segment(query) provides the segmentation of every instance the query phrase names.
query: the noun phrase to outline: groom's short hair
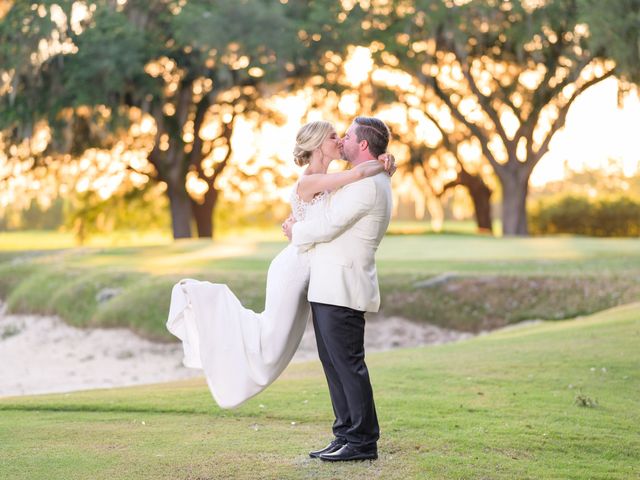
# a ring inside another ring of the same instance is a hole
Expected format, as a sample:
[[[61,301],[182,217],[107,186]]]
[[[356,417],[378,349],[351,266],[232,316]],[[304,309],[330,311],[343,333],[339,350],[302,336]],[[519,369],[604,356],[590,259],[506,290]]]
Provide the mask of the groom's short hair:
[[[359,142],[363,140],[367,140],[369,151],[375,158],[386,152],[390,136],[389,130],[385,123],[378,119],[373,117],[357,116],[354,121],[358,125],[355,131],[357,140]]]

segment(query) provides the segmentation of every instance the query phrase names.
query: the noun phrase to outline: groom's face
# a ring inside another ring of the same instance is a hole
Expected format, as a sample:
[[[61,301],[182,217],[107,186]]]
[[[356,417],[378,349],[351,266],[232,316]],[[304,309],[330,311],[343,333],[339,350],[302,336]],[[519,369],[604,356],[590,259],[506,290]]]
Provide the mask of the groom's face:
[[[341,148],[342,158],[347,161],[351,162],[357,158],[359,149],[360,148],[356,133],[357,123],[352,123],[342,140]]]

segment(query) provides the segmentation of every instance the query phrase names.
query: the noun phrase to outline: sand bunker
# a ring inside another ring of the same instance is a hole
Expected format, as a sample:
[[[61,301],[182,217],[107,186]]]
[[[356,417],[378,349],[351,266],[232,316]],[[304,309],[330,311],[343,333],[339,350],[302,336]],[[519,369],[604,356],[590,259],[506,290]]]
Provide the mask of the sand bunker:
[[[78,328],[67,325],[59,317],[47,316],[4,314],[4,308],[0,303],[0,396],[9,396],[48,393],[144,384],[177,380],[202,376],[201,371],[187,368],[182,365],[182,349],[179,343],[159,343],[146,340],[126,329]],[[372,315],[367,320],[365,339],[365,348],[368,353],[396,348],[446,343],[470,337],[471,334],[447,330],[431,325],[419,324],[397,317],[388,318]],[[309,324],[293,361],[318,360],[313,329]]]

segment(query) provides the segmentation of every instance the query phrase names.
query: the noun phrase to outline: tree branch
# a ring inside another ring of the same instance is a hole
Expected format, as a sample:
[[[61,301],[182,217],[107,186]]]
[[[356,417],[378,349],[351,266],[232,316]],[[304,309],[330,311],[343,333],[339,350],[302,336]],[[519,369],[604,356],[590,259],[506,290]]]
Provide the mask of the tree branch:
[[[456,179],[451,181],[442,186],[442,191],[436,195],[439,198],[443,196],[446,191],[457,186],[462,184],[458,175]]]
[[[452,143],[446,131],[442,127],[433,115],[432,115],[425,109],[423,109],[426,117],[433,122],[436,127],[440,132],[443,139],[443,144],[447,150],[453,154],[456,160],[462,171],[467,172],[458,154],[458,147],[457,143]]]
[[[153,179],[158,179],[157,175],[154,175],[150,173],[141,171],[130,165],[127,165],[127,170],[129,170],[141,175],[143,175]]]
[[[497,88],[500,93],[500,100],[506,104],[510,108],[521,124],[523,121],[522,116],[522,112],[520,108],[516,107],[512,100],[511,101],[510,95],[516,90],[515,85],[517,85],[517,81],[506,87],[502,87],[501,84],[494,79],[495,83],[499,86]],[[517,138],[514,134],[514,139]]]
[[[424,179],[428,189],[429,189],[431,194],[433,195],[437,198],[439,198],[441,194],[436,194],[428,173],[423,161],[423,163],[418,164],[422,171]]]
[[[211,178],[211,182],[213,183],[217,177],[223,170],[226,166],[232,154],[231,141],[230,141],[233,130],[232,125],[235,119],[235,114],[233,119],[228,123],[224,124],[223,131],[221,136],[225,138],[227,143],[228,148],[224,158],[220,163],[218,163],[214,169],[214,172]]]
[[[469,85],[472,92],[478,99],[481,106],[493,122],[498,134],[507,148],[512,141],[508,138],[503,126],[500,121],[498,114],[491,104],[491,99],[483,94],[479,89],[476,82],[471,73],[468,56],[460,53],[457,47],[454,47],[454,54],[460,64],[463,74]]]
[[[614,74],[614,69],[611,69],[601,76],[593,78],[578,88],[576,90],[564,106],[560,109],[558,117],[553,123],[541,146],[527,162],[528,165],[530,162],[530,169],[532,169],[542,157],[547,153],[550,142],[553,136],[558,130],[564,126],[569,108],[577,97],[586,90],[592,86],[606,79]]]
[[[483,153],[490,163],[497,171],[504,167],[495,158],[493,154],[488,147],[488,139],[480,127],[466,118],[453,104],[449,97],[440,87],[435,77],[430,77],[430,83],[436,94],[447,106],[450,110],[453,116],[466,126],[471,132],[474,135],[479,139]]]
[[[567,86],[578,79],[582,71],[593,59],[585,57],[581,63],[573,70],[560,82],[555,87],[548,87],[548,83],[552,75],[545,75],[545,77],[538,88],[534,93],[532,103],[532,110],[527,121],[531,121],[533,129],[539,120],[539,116],[543,108]]]
[[[556,43],[551,45],[547,53],[545,65],[546,71],[538,87],[533,93],[531,102],[532,110],[525,121],[519,115],[520,125],[514,136],[514,140],[523,136],[527,139],[528,145],[531,143],[531,136],[526,135],[532,133],[538,121],[541,110],[552,99],[568,84],[569,80],[574,81],[576,79],[569,74],[562,82],[551,88],[548,86],[551,79],[555,74],[559,64],[558,60],[562,54],[562,49],[566,44],[564,37],[564,30],[557,32],[558,40]],[[578,66],[576,69],[579,73],[590,60],[583,64]]]
[[[194,165],[199,164],[202,158],[202,152],[203,142],[200,136],[200,131],[207,111],[210,105],[209,95],[204,95],[197,106],[194,121],[194,139],[189,157],[189,164]]]
[[[162,181],[167,181],[167,176],[164,170],[163,159],[163,155],[160,149],[158,144],[155,144],[152,150],[147,157],[147,159],[154,167],[158,173],[158,179]]]
[[[177,97],[175,116],[178,128],[181,134],[188,117],[189,109],[193,95],[193,85],[191,81],[187,81],[181,80],[178,88]]]

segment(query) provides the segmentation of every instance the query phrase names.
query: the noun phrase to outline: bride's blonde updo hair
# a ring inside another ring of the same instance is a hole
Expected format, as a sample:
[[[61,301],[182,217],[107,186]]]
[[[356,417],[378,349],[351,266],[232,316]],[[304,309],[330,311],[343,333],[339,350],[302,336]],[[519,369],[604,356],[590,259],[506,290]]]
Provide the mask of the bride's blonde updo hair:
[[[296,165],[303,166],[309,163],[313,151],[320,147],[321,145],[333,129],[332,123],[325,121],[314,121],[306,124],[299,129],[296,138],[296,144],[293,153]]]

